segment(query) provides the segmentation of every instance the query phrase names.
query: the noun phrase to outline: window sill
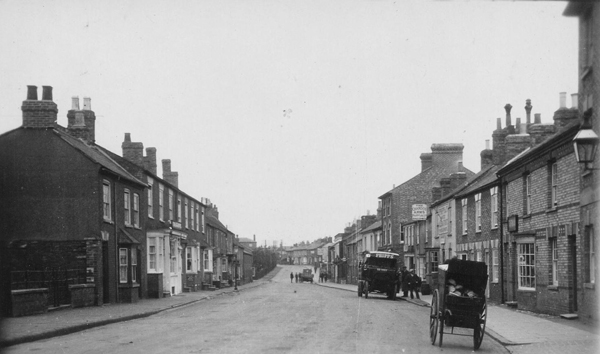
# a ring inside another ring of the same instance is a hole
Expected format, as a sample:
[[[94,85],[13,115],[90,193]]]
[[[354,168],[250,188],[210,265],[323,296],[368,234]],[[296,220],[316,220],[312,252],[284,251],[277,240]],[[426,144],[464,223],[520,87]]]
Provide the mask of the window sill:
[[[523,214],[522,219],[527,219],[531,218],[532,215],[530,214],[532,213],[524,215]]]
[[[138,283],[119,283],[119,288],[139,288],[140,286],[140,284]]]
[[[115,223],[111,220],[107,219],[103,219],[103,222],[113,225]]]
[[[595,289],[595,283],[584,283],[584,288],[589,289]]]
[[[154,219],[154,217],[150,215],[148,215],[149,220],[150,219]]]
[[[534,288],[518,288],[517,291],[520,292],[524,292],[535,293],[536,291],[536,289]]]
[[[559,288],[558,285],[548,285],[547,288],[547,290],[551,291],[555,291],[557,292]]]

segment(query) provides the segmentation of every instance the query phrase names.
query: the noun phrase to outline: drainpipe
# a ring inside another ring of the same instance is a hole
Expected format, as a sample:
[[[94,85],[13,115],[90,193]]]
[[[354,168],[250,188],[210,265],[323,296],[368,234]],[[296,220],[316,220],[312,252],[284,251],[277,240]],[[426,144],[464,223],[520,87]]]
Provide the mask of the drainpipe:
[[[119,303],[119,283],[120,285],[119,276],[119,267],[117,266],[119,263],[119,257],[118,238],[117,205],[117,185],[113,182],[113,210],[114,219],[113,217],[114,224],[114,228],[115,232],[114,237],[116,264],[114,264],[115,272],[116,291],[115,298],[116,303]]]
[[[501,304],[505,304],[505,300],[504,281],[505,283],[504,274],[504,248],[503,243],[504,221],[503,223],[504,217],[503,208],[505,203],[504,200],[504,191],[502,181],[502,179],[500,179],[499,187],[500,203],[499,209],[500,213],[500,217],[499,221],[500,225],[500,239],[499,237],[500,243],[499,249],[500,255],[500,275],[501,297]]]

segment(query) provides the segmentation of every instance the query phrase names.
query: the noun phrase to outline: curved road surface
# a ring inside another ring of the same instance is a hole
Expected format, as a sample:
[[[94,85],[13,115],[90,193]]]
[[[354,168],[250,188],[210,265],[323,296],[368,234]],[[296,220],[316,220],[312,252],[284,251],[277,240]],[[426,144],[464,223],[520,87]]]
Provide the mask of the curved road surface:
[[[7,353],[203,353],[441,353],[472,353],[472,330],[465,330],[466,336],[445,335],[442,349],[430,344],[428,328],[429,309],[399,300],[394,301],[388,300],[383,295],[371,294],[368,299],[358,297],[357,293],[305,283],[290,283],[290,272],[301,272],[301,266],[282,266],[270,282],[263,285],[158,314],[147,318],[104,326],[73,334],[5,348]],[[507,353],[506,349],[486,335],[478,353]]]

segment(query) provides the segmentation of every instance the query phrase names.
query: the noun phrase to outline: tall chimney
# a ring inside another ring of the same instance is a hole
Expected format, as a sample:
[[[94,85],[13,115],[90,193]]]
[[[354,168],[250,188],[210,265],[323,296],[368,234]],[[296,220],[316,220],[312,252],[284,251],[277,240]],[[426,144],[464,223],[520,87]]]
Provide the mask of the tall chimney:
[[[532,108],[531,101],[532,100],[528,99],[527,98],[525,107],[526,113],[526,122],[528,125],[531,124],[531,112]]]
[[[122,156],[127,160],[141,167],[145,166],[144,165],[143,160],[143,143],[139,142],[131,142],[131,138],[130,133],[125,133],[124,140],[122,144]]]
[[[57,119],[57,115],[58,111],[57,106],[52,100],[52,87],[48,86],[43,86],[43,99],[38,102],[37,90],[37,86],[28,86],[27,99],[23,102],[21,107],[22,111],[22,126],[25,128],[53,128]]]
[[[169,159],[163,159],[162,162],[163,175],[163,179],[176,187],[178,187],[178,172],[172,172],[171,169],[171,160]]]
[[[534,124],[541,124],[541,115],[540,113],[536,113],[534,116]]]
[[[83,140],[92,145],[95,141],[95,121],[96,119],[95,114],[91,109],[90,98],[84,96],[84,106],[83,110],[79,110],[79,100],[78,96],[72,96],[72,107],[67,113],[68,122],[67,131],[72,136]]]
[[[504,108],[506,112],[506,127],[509,128],[512,126],[511,119],[511,113],[512,105],[511,105],[507,103],[504,107]]]
[[[518,134],[522,134],[521,129],[521,120],[520,118],[516,118],[516,133]]]
[[[156,148],[152,147],[148,147],[147,149],[146,147],[146,157],[143,158],[144,168],[149,171],[155,175],[157,175],[157,167],[156,152]]]

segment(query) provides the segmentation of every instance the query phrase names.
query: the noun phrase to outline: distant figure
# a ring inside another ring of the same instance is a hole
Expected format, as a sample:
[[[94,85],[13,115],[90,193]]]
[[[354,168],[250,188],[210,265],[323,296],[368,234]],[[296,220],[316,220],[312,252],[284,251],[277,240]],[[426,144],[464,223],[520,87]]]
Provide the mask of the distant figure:
[[[414,298],[413,293],[414,291],[416,294],[416,298],[420,300],[419,292],[421,284],[421,278],[416,274],[415,273],[414,269],[411,269],[409,275],[409,286],[410,296],[412,300]]]
[[[292,271],[290,275],[291,283],[293,283],[294,275],[294,274]]]
[[[321,272],[319,272],[319,282],[323,282],[323,273]]]
[[[326,272],[324,275],[324,281],[327,282],[328,275]]]
[[[298,283],[298,273],[296,273],[295,276],[296,283]]]
[[[402,267],[401,276],[401,289],[403,294],[402,297],[406,297],[408,296],[409,284],[410,273],[408,272],[406,266]]]

